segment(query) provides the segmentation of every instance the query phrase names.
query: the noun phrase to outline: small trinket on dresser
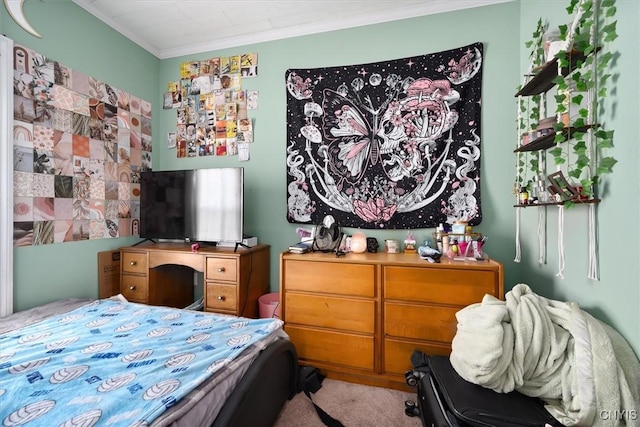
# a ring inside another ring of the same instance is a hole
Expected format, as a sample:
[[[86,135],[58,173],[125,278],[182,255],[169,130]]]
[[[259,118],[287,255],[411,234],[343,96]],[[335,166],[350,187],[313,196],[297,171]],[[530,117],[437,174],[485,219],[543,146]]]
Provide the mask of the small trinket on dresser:
[[[416,241],[414,237],[413,236],[411,231],[409,231],[407,236],[404,241],[404,252],[408,254],[413,254],[417,252],[416,249]]]
[[[389,239],[385,240],[385,247],[386,253],[392,254],[399,253],[400,251],[400,245],[398,240],[394,239]]]

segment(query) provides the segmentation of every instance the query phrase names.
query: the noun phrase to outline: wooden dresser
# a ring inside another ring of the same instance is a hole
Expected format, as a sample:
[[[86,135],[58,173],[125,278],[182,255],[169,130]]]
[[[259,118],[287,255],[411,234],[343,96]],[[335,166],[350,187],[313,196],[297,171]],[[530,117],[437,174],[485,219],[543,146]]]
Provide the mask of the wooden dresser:
[[[317,366],[331,378],[377,386],[406,389],[404,373],[411,368],[410,357],[415,348],[430,354],[449,354],[457,323],[454,314],[467,305],[481,301],[485,293],[503,298],[503,266],[495,261],[451,261],[444,258],[441,263],[433,264],[421,259],[415,254],[393,254],[379,253],[349,254],[339,258],[331,253],[309,253],[300,255],[283,253],[280,258],[280,283],[282,312],[286,330],[296,347],[301,363]]]
[[[232,248],[202,247],[196,252],[192,252],[190,245],[179,243],[158,243],[120,248],[120,291],[129,301],[157,305],[163,305],[182,308],[192,303],[194,299],[194,271],[204,272],[204,310],[247,317],[258,317],[258,298],[269,291],[269,245],[260,245],[250,248],[240,248],[236,251]]]

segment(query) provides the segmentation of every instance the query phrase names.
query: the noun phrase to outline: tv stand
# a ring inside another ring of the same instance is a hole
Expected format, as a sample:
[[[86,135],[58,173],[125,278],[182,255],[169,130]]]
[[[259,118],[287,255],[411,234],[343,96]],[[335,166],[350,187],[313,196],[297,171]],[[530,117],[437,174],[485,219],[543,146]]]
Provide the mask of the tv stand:
[[[208,311],[247,317],[258,317],[258,298],[270,291],[270,245],[259,245],[248,248],[242,248],[202,246],[196,251],[192,250],[191,243],[154,242],[153,244],[138,244],[120,249],[120,291],[129,301],[153,305],[162,305],[183,308],[194,302],[194,271],[202,272],[204,276],[204,310]]]
[[[151,243],[156,244],[157,242],[151,238],[144,238],[144,239],[132,245],[133,246],[137,246],[148,241],[153,242]]]
[[[240,246],[247,249],[251,248],[250,246],[243,244],[245,243],[239,242],[237,242],[235,243],[234,252],[237,252],[239,246]]]

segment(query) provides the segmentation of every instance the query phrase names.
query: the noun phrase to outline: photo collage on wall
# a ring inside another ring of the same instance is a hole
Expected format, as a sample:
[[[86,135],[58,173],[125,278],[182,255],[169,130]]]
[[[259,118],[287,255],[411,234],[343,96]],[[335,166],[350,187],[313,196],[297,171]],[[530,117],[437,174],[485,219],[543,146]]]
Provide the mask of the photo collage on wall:
[[[139,226],[139,173],[152,168],[152,107],[151,103],[18,44],[13,49],[14,59],[13,91],[14,97],[13,146],[14,246],[27,246],[137,235]]]
[[[176,130],[168,134],[168,148],[176,148],[176,157],[219,156],[239,155],[241,160],[248,160],[249,144],[253,142],[253,124],[247,113],[248,109],[256,109],[258,104],[258,91],[242,90],[242,79],[257,76],[257,54],[253,53],[226,57],[218,57],[200,61],[182,62],[179,80],[169,82],[164,98],[163,109],[176,109]]]

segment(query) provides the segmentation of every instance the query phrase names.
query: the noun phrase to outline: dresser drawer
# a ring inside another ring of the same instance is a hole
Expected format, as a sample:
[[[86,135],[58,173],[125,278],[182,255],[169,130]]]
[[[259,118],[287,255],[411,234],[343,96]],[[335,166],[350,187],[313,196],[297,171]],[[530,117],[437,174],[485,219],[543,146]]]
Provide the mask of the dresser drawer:
[[[374,369],[374,341],[373,337],[329,331],[310,329],[287,325],[284,330],[290,337],[300,358],[310,361],[323,362],[371,371]]]
[[[206,280],[237,282],[238,278],[238,273],[237,262],[235,258],[229,258],[207,257],[206,262]]]
[[[148,298],[148,284],[146,276],[142,276],[127,274],[122,274],[121,279],[121,292],[127,300],[146,303]]]
[[[294,290],[323,293],[369,297],[375,297],[375,265],[340,263],[301,261],[288,261],[283,272],[285,282],[288,290]]]
[[[287,292],[285,301],[286,313],[286,322],[291,323],[338,329],[372,334],[375,329],[375,302],[371,300],[363,300],[333,297],[316,294],[312,295]]]
[[[229,285],[214,283],[207,283],[206,286],[205,305],[205,309],[215,310],[236,311],[237,305],[237,298],[236,293],[237,289],[235,285]]]
[[[384,268],[384,299],[396,299],[409,301],[428,302],[464,306],[481,301],[485,294],[490,294],[495,296],[499,295],[499,279],[496,271],[467,269],[433,268],[418,268],[388,266]]]
[[[403,375],[407,371],[412,369],[411,362],[411,356],[414,350],[418,350],[430,355],[450,355],[451,349],[449,344],[441,344],[416,341],[417,342],[391,339],[385,339],[384,344],[384,370],[386,373],[399,374]]]
[[[389,336],[400,337],[424,340],[446,342],[450,343],[457,331],[457,322],[455,318],[456,313],[462,307],[432,306],[412,304],[390,303],[388,302],[384,304],[384,315],[385,317],[384,328],[385,337]]]
[[[129,252],[123,251],[121,259],[122,270],[130,273],[147,274],[147,253]]]
[[[284,328],[295,346],[302,364],[316,365],[330,378],[409,391],[403,374],[411,368],[411,356],[416,349],[428,354],[449,355],[451,351],[451,342],[457,331],[456,312],[470,304],[480,302],[487,293],[502,299],[503,283],[502,264],[492,260],[481,262],[455,262],[445,257],[439,263],[429,264],[414,254],[361,253],[338,257],[330,253],[311,252],[303,255],[281,253],[280,274],[280,287]]]

